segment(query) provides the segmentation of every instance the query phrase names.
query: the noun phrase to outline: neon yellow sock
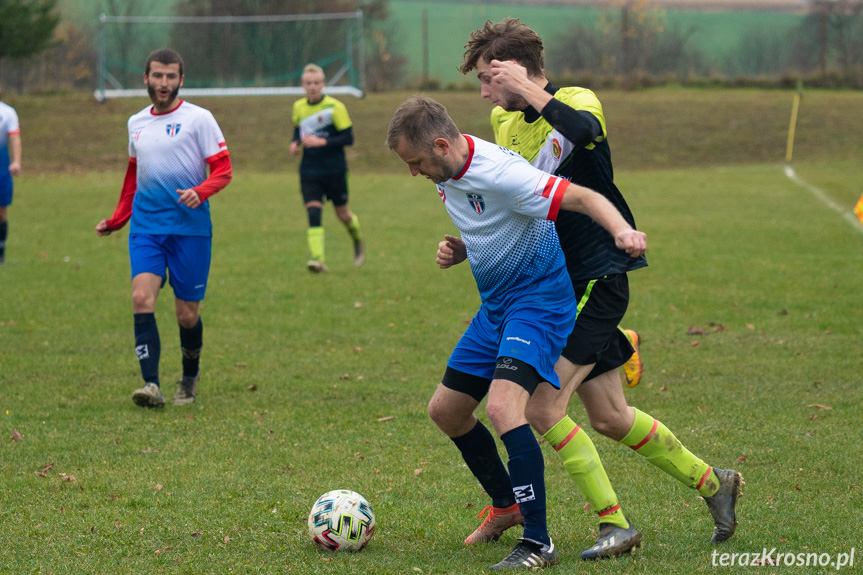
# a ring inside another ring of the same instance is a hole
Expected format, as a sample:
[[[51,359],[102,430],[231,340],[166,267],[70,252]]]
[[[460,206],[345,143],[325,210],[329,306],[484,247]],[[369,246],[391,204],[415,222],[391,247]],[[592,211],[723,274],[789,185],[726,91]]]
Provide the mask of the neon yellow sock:
[[[361,235],[359,222],[356,214],[352,214],[351,220],[346,226],[354,242],[358,242],[362,240]]]
[[[310,227],[307,231],[307,240],[311,259],[316,260],[323,263],[325,261],[324,256],[324,227]]]
[[[611,485],[594,445],[588,435],[579,428],[570,417],[566,416],[543,436],[558,453],[563,460],[565,468],[599,516],[601,523],[611,523],[626,529],[630,525],[622,512],[616,495]]]
[[[630,447],[649,461],[685,485],[698,490],[701,495],[707,497],[715,494],[719,487],[718,479],[712,468],[689,451],[666,426],[651,416],[635,409],[635,420],[631,429],[620,442]]]

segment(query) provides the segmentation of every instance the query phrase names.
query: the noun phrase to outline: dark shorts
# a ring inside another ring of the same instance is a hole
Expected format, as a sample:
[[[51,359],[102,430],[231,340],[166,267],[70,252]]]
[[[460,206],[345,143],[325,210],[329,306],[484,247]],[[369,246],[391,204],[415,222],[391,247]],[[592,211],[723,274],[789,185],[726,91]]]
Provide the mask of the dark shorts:
[[[494,379],[503,379],[512,381],[526,390],[531,396],[543,379],[535,369],[525,362],[508,357],[500,357],[494,372]],[[487,395],[492,381],[486,378],[465,373],[448,366],[442,380],[444,387],[467,394],[479,402]]]
[[[8,171],[4,173],[6,174],[0,173],[0,207],[6,207],[12,204],[13,194],[13,181]]]
[[[301,175],[300,178],[302,196],[305,204],[312,202],[320,202],[323,204],[327,199],[332,202],[334,206],[342,206],[348,204],[348,174],[346,173],[318,176]]]
[[[633,354],[634,350],[619,326],[628,306],[629,290],[627,274],[623,273],[603,277],[598,279],[574,283],[573,287],[578,301],[578,310],[575,326],[561,355],[575,365],[597,364],[585,379],[585,381],[622,366]]]

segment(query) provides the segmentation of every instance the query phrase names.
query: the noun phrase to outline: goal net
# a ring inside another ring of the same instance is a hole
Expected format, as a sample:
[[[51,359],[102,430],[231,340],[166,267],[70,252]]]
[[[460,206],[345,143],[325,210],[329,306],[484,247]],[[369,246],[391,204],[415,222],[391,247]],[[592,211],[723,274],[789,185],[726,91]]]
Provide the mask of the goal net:
[[[95,98],[101,102],[108,98],[147,96],[142,80],[145,60],[154,49],[168,47],[177,50],[184,59],[184,96],[302,95],[301,76],[305,64],[314,63],[325,69],[327,81],[326,94],[364,96],[363,21],[362,10],[354,12],[262,16],[162,17],[115,16],[100,15],[99,54]]]

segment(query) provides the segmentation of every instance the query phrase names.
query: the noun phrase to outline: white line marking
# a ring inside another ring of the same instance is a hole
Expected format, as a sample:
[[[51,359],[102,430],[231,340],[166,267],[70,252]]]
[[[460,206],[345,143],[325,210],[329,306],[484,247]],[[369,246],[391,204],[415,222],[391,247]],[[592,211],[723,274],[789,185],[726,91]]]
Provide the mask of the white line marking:
[[[822,190],[815,186],[804,181],[798,177],[791,166],[786,164],[784,170],[787,177],[793,182],[807,189],[827,206],[842,216],[858,231],[863,233],[863,225],[852,211],[846,209],[834,201]]]

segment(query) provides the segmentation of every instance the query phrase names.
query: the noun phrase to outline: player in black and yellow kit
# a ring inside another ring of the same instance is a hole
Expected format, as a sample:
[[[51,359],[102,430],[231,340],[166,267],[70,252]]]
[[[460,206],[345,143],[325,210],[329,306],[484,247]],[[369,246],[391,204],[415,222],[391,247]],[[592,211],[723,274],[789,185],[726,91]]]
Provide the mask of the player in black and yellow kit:
[[[619,250],[601,228],[579,214],[566,213],[555,222],[579,304],[576,324],[556,367],[561,383],[560,392],[547,385],[538,387],[527,408],[528,421],[562,457],[566,468],[599,516],[600,530],[596,544],[581,555],[586,560],[625,554],[640,543],[641,535],[623,514],[591,439],[566,415],[569,398],[577,391],[594,429],[627,446],[682,483],[699,491],[707,503],[715,524],[712,542],[722,542],[733,535],[736,524],[735,506],[742,479],[737,471],[714,469],[685,448],[669,429],[652,417],[626,404],[618,370],[631,356],[634,348],[618,325],[627,308],[629,296],[627,273],[648,265],[643,257],[632,258]],[[634,217],[614,182],[604,114],[600,102],[592,91],[578,87],[557,88],[545,79],[542,41],[536,33],[516,19],[507,19],[497,24],[488,21],[483,28],[472,33],[460,68],[463,74],[476,69],[482,96],[503,109],[491,115],[498,144],[517,152],[538,168],[599,192],[613,203],[634,228]],[[511,502],[500,494],[501,508],[493,508],[483,524],[465,543],[496,539],[503,530],[519,522],[519,510],[505,507]],[[473,446],[477,454],[494,450],[494,445]]]
[[[296,101],[293,106],[292,121],[295,130],[289,152],[296,157],[303,150],[299,171],[303,198],[309,221],[307,236],[310,256],[307,266],[310,272],[319,273],[326,272],[322,210],[325,199],[332,201],[337,217],[346,227],[352,238],[354,247],[354,266],[362,266],[365,260],[365,252],[357,216],[348,207],[348,173],[344,147],[353,144],[352,124],[345,106],[336,99],[324,94],[325,78],[322,68],[309,63],[304,69],[302,77],[302,86],[306,93],[306,98]]]

